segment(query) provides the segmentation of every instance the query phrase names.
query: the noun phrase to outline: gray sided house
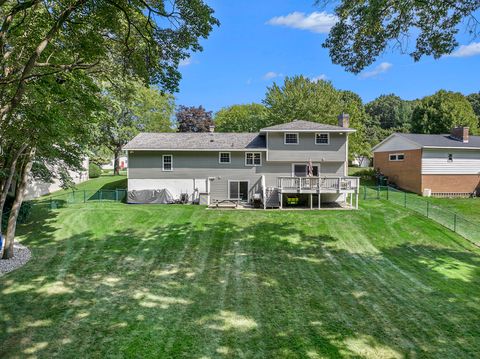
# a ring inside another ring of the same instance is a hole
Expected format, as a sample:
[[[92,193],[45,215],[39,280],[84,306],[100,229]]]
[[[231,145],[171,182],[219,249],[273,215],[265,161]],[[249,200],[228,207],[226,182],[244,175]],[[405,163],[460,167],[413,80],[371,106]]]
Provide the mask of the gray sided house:
[[[262,129],[259,133],[222,133],[214,132],[213,127],[209,133],[140,133],[123,148],[128,154],[128,188],[130,193],[139,193],[144,190],[159,193],[165,189],[176,199],[188,195],[189,201],[198,202],[212,206],[220,206],[230,203],[254,204],[264,208],[282,208],[287,205],[298,204],[311,208],[321,208],[323,203],[340,204],[344,207],[357,208],[359,183],[358,178],[348,176],[348,135],[356,130],[348,128],[349,119],[347,114],[339,116],[339,126],[334,126],[299,120]]]

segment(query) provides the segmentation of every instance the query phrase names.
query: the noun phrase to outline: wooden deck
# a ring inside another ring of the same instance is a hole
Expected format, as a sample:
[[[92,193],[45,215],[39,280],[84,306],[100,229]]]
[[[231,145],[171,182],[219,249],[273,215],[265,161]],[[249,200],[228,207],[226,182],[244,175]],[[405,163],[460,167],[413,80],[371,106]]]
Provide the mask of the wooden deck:
[[[360,186],[360,180],[358,177],[340,176],[321,176],[319,177],[278,177],[276,187],[268,191],[264,191],[263,195],[264,201],[264,208],[272,207],[283,208],[283,196],[290,194],[305,194],[309,195],[309,209],[321,209],[321,200],[320,198],[322,194],[344,194],[346,207],[358,209],[358,197]],[[313,203],[315,199],[317,203],[314,207]]]
[[[360,184],[360,179],[357,177],[325,177],[277,177],[277,188],[282,193],[310,193],[314,194],[323,193],[355,193],[358,191]]]

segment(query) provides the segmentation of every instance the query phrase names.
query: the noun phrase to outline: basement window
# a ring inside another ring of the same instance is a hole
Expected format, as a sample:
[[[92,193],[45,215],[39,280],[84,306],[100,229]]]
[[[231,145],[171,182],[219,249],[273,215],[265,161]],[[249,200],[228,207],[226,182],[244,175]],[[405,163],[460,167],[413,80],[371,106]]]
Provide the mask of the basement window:
[[[453,162],[453,154],[448,154],[448,162]]]
[[[398,153],[394,154],[390,154],[389,157],[389,161],[403,161],[405,159],[405,155],[402,153]]]

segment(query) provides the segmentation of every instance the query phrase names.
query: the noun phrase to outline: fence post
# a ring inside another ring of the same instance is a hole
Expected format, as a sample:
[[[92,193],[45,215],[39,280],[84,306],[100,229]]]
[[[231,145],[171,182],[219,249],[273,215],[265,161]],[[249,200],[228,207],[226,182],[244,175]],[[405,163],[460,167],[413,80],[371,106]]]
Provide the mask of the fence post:
[[[408,193],[404,192],[404,206],[406,209],[407,205],[407,194]]]
[[[457,215],[458,214],[454,213],[454,232],[457,232]]]

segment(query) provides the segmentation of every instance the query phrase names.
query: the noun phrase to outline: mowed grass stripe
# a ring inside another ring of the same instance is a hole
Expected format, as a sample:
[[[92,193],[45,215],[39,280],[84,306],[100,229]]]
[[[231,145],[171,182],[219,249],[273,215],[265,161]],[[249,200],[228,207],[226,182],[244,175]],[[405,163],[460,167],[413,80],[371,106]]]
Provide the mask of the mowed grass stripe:
[[[480,314],[479,252],[456,235],[422,217],[383,201],[364,201],[359,211],[344,212],[214,211],[192,206],[133,206],[111,203],[93,203],[37,214],[35,221],[19,228],[22,240],[34,248],[34,258],[25,268],[0,279],[0,324],[1,358],[29,356],[73,358],[80,350],[94,357],[346,357],[386,358],[412,356],[423,357],[475,357],[480,349],[478,338],[480,324],[475,320]]]

